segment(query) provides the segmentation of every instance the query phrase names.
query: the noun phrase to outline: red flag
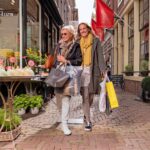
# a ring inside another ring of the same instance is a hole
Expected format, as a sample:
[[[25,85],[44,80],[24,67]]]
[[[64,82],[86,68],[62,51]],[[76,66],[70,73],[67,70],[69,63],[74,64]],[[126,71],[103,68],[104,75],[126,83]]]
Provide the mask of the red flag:
[[[91,25],[93,30],[98,37],[99,37],[100,41],[103,41],[104,39],[104,29],[99,27],[97,27],[97,22],[96,24],[95,20],[92,19],[91,21]]]
[[[97,25],[98,27],[107,28],[112,28],[114,24],[114,14],[113,10],[106,5],[102,0],[96,0],[96,15]]]

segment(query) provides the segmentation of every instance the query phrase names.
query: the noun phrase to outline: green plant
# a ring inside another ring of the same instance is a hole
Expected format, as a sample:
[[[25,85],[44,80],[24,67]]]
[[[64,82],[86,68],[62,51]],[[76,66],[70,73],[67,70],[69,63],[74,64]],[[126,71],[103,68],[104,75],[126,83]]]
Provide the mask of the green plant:
[[[36,48],[29,48],[25,50],[27,51],[26,52],[28,60],[32,60],[37,64],[41,63],[42,64],[46,63],[45,62],[45,58],[46,60],[45,55],[43,58],[41,52],[39,52],[41,51]]]
[[[2,131],[9,131],[16,128],[16,127],[20,125],[22,120],[20,116],[15,113],[12,113],[8,110],[4,111],[6,110],[0,108],[0,127],[2,127],[3,125]],[[12,116],[11,117],[10,121],[7,120],[7,121],[4,120],[5,114],[8,118],[8,116]]]
[[[43,103],[43,99],[41,95],[34,95],[36,96],[31,96],[29,99],[29,104],[30,102],[29,106],[30,104],[30,108],[32,108],[36,107],[41,108]]]
[[[26,110],[29,106],[29,96],[26,94],[22,94],[18,96],[15,96],[14,101],[14,109],[18,111],[19,110],[22,108],[24,108]]]
[[[150,77],[146,77],[142,80],[141,85],[141,86],[144,91],[149,91],[150,93]]]
[[[129,64],[125,66],[125,71],[128,72],[132,72],[133,70],[133,65]]]
[[[148,71],[148,61],[146,60],[142,60],[140,64],[140,71]]]
[[[129,64],[125,66],[125,72],[124,73],[128,76],[132,76],[133,74],[133,65],[131,64]]]

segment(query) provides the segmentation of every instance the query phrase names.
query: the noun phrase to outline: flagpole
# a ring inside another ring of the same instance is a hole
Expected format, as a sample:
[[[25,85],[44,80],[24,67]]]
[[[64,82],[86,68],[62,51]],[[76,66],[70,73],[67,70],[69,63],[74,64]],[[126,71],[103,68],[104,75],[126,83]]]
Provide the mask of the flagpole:
[[[127,23],[114,11],[114,14],[125,24],[132,30],[135,30]]]

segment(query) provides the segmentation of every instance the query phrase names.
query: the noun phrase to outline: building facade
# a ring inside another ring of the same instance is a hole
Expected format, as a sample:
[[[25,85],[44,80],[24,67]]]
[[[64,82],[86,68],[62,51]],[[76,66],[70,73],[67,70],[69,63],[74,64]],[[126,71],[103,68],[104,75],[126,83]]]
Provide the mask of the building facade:
[[[122,74],[124,75],[125,83],[125,89],[130,92],[132,92],[140,96],[141,90],[141,82],[143,78],[142,74],[141,73],[141,68],[144,61],[148,66],[148,70],[150,70],[150,46],[149,48],[150,42],[149,27],[150,21],[150,17],[149,0],[115,0],[113,1],[105,1],[112,6],[115,13],[116,18],[115,16],[114,35],[110,37],[112,37],[112,52],[111,59],[112,73],[115,74]],[[133,75],[131,76],[126,76],[124,72],[126,71],[126,66],[128,66],[129,65],[133,67]],[[104,45],[109,42],[106,38],[102,45]]]
[[[75,8],[75,0],[55,0],[55,1],[57,5],[58,10],[64,23],[64,25],[68,25],[70,21],[77,21],[78,19],[78,9]]]

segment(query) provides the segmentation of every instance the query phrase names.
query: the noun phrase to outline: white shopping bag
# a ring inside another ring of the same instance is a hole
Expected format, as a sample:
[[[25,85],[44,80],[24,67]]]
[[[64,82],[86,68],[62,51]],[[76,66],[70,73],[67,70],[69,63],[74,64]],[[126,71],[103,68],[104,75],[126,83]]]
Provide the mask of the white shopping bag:
[[[105,112],[106,108],[106,82],[108,78],[106,74],[104,79],[100,84],[101,90],[99,100],[99,111],[101,112]]]

